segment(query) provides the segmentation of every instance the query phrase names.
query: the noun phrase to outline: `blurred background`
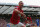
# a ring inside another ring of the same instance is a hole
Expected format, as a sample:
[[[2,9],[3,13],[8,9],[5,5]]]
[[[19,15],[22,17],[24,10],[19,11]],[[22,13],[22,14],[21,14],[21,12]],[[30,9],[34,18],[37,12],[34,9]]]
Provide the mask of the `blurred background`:
[[[37,23],[35,22],[37,18],[38,19],[39,19],[40,22],[40,0],[0,0],[0,23],[4,21],[6,24],[9,23],[10,23],[10,19],[12,15],[13,11],[16,5],[17,6],[18,6],[18,2],[21,1],[23,1],[24,5],[22,9],[23,9],[24,13],[24,15],[25,13],[28,18],[30,16],[32,18],[32,22]],[[24,22],[24,19],[21,18],[20,21],[23,22]]]

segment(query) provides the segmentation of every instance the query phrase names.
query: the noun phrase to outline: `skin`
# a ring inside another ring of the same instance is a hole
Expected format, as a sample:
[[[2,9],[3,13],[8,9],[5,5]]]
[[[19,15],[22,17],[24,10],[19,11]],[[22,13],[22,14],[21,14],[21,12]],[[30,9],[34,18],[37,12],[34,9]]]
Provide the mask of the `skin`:
[[[23,6],[23,2],[21,2],[23,1],[19,2],[19,7],[21,10]]]
[[[23,2],[19,2],[19,6],[20,10],[21,10],[23,6]],[[25,27],[25,25],[24,25],[20,27]]]
[[[16,9],[15,11],[23,15],[22,17],[24,17],[25,19],[26,15],[25,14]],[[22,10],[23,4],[22,0],[21,2],[20,0],[19,5],[20,10]],[[24,25],[22,26],[20,27],[27,27]]]
[[[18,10],[16,9],[14,9],[15,12],[20,14],[24,16],[24,19],[26,15]],[[20,9],[21,10],[22,10],[23,4],[23,2],[21,0],[18,5]],[[24,25],[22,26],[20,27],[27,27]],[[10,26],[11,27],[12,24],[10,23],[9,22]]]
[[[25,14],[16,9],[14,9],[15,12],[20,14],[24,16],[21,17],[25,18],[27,16]],[[20,10],[22,10],[23,4],[22,0],[21,2],[20,0],[18,7],[19,5]]]

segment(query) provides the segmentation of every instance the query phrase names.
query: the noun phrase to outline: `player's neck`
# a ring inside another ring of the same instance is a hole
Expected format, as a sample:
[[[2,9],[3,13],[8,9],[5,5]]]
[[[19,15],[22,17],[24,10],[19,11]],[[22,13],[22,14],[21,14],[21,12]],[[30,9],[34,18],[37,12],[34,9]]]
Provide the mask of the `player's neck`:
[[[22,9],[19,5],[20,10],[22,10]]]

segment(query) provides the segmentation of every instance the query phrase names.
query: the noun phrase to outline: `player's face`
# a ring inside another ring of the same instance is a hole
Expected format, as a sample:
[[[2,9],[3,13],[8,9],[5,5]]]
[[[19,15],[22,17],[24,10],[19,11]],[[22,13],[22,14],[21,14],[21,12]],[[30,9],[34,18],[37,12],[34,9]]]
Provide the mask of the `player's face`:
[[[21,7],[23,7],[23,2],[20,2],[19,5]]]

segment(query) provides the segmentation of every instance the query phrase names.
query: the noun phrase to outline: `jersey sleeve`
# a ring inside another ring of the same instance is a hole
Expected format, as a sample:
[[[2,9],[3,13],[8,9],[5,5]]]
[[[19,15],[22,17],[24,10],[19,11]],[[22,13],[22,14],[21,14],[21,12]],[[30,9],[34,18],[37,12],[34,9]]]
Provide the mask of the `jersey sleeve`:
[[[16,15],[15,14],[16,12],[14,10],[18,8],[19,7],[15,7],[13,11],[12,16],[12,17]]]

